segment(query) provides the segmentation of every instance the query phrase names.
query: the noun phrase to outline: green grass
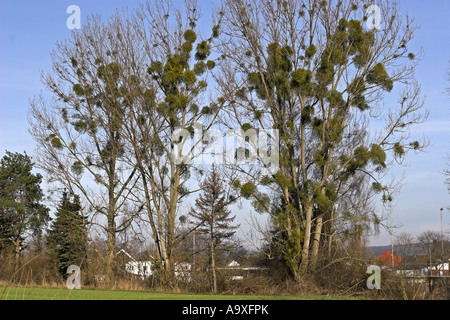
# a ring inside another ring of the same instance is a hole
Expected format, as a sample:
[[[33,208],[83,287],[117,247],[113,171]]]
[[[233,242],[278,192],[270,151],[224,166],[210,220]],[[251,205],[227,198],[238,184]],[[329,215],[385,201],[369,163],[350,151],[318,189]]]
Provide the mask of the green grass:
[[[0,287],[0,300],[347,300],[358,299],[354,297],[344,296],[274,296],[252,295],[201,295],[189,294],[161,293],[146,291],[105,290],[82,289],[78,290],[71,290],[59,288],[25,287]]]

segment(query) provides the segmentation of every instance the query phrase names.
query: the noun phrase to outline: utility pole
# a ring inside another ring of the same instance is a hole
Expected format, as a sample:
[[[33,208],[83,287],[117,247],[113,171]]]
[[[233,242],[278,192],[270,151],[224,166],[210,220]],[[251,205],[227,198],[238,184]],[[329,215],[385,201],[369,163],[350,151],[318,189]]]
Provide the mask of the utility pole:
[[[443,235],[443,212],[444,208],[440,208],[440,212],[441,228],[441,232],[440,230],[441,236],[441,260],[443,264],[444,262],[444,256]]]
[[[193,267],[195,271],[196,263],[196,240],[195,242],[196,238],[196,231],[194,231],[193,236],[193,263],[194,261],[193,266]]]
[[[391,222],[391,228],[390,232],[391,238],[391,260],[392,268],[394,268],[394,243],[393,226],[393,219],[392,212],[393,212],[392,208],[392,204],[389,205],[389,206]]]

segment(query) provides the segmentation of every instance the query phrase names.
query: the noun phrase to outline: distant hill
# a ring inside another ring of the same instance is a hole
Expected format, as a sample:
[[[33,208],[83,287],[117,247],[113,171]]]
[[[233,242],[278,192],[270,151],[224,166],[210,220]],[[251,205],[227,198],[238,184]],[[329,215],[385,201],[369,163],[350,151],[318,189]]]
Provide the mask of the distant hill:
[[[400,246],[394,245],[394,254],[396,253],[400,255],[400,256],[407,252],[409,256],[410,255],[427,255],[428,253],[424,250],[420,244],[416,243],[411,245],[407,248],[404,246]],[[393,246],[389,245],[384,245],[386,246],[370,246],[369,248],[374,256],[379,257],[383,252],[387,251],[391,251]]]
[[[373,255],[378,257],[379,256],[384,252],[387,251],[391,251],[392,248],[391,245],[387,245],[383,246],[370,246],[368,247],[371,251]],[[394,247],[394,253],[395,251],[395,245]]]

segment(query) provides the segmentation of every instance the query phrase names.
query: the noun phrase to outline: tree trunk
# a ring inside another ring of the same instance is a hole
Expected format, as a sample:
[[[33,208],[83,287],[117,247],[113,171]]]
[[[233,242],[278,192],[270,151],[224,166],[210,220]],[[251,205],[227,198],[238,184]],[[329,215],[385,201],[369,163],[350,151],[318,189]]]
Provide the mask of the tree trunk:
[[[309,254],[311,237],[312,219],[312,213],[313,207],[311,206],[307,206],[305,212],[306,216],[305,223],[304,239],[301,257],[300,269],[296,279],[298,282],[303,277],[308,270],[309,264]]]
[[[211,261],[212,279],[212,288],[213,294],[217,294],[217,286],[216,271],[215,260],[215,256],[214,241],[212,237],[211,242],[211,249],[210,247],[211,253]]]
[[[317,219],[316,224],[312,246],[311,259],[311,267],[313,270],[316,266],[318,257],[320,243],[322,230],[323,224],[323,218],[324,217],[320,216]]]
[[[361,257],[362,255],[362,246],[361,242],[362,232],[362,227],[360,224],[356,223],[354,229],[355,227],[354,234],[354,246],[355,244],[354,252],[357,257]]]
[[[329,222],[328,239],[328,255],[329,259],[331,257],[331,253],[333,240],[333,235],[334,229],[333,231],[334,225],[334,207],[333,205],[331,212],[331,217]]]
[[[107,286],[111,286],[113,279],[113,266],[115,254],[116,238],[116,228],[115,224],[116,206],[116,202],[114,193],[113,182],[114,177],[110,175],[109,179],[110,183],[108,198],[109,198],[107,221],[107,248],[105,266],[105,281]]]
[[[15,258],[15,263],[17,263],[19,262],[20,254],[20,237],[18,234],[13,240],[11,237],[11,242],[12,242],[14,246]]]
[[[163,273],[164,285],[169,284],[173,282],[173,277],[171,260],[167,248],[166,244],[166,240],[164,236],[163,227],[163,220],[162,213],[158,211],[158,223],[159,245],[159,250],[161,251],[162,261],[164,263],[163,267],[164,275]]]
[[[105,284],[108,286],[112,285],[113,279],[113,266],[115,254],[116,236],[116,232],[114,224],[114,216],[109,216],[108,219],[107,243],[107,248],[105,266]]]

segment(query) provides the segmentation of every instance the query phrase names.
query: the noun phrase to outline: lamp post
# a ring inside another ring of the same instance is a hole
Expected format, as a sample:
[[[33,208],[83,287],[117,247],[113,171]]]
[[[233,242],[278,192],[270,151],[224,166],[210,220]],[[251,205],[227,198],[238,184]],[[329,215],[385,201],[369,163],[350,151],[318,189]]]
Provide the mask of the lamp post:
[[[394,242],[393,225],[392,207],[392,204],[390,204],[389,209],[390,209],[391,227],[390,234],[391,232],[391,260],[392,268],[394,268]]]
[[[441,238],[441,258],[443,264],[444,262],[444,257],[443,240],[443,216],[442,216],[444,208],[440,208],[440,212],[441,228],[441,232],[440,230],[441,236],[440,234]]]

